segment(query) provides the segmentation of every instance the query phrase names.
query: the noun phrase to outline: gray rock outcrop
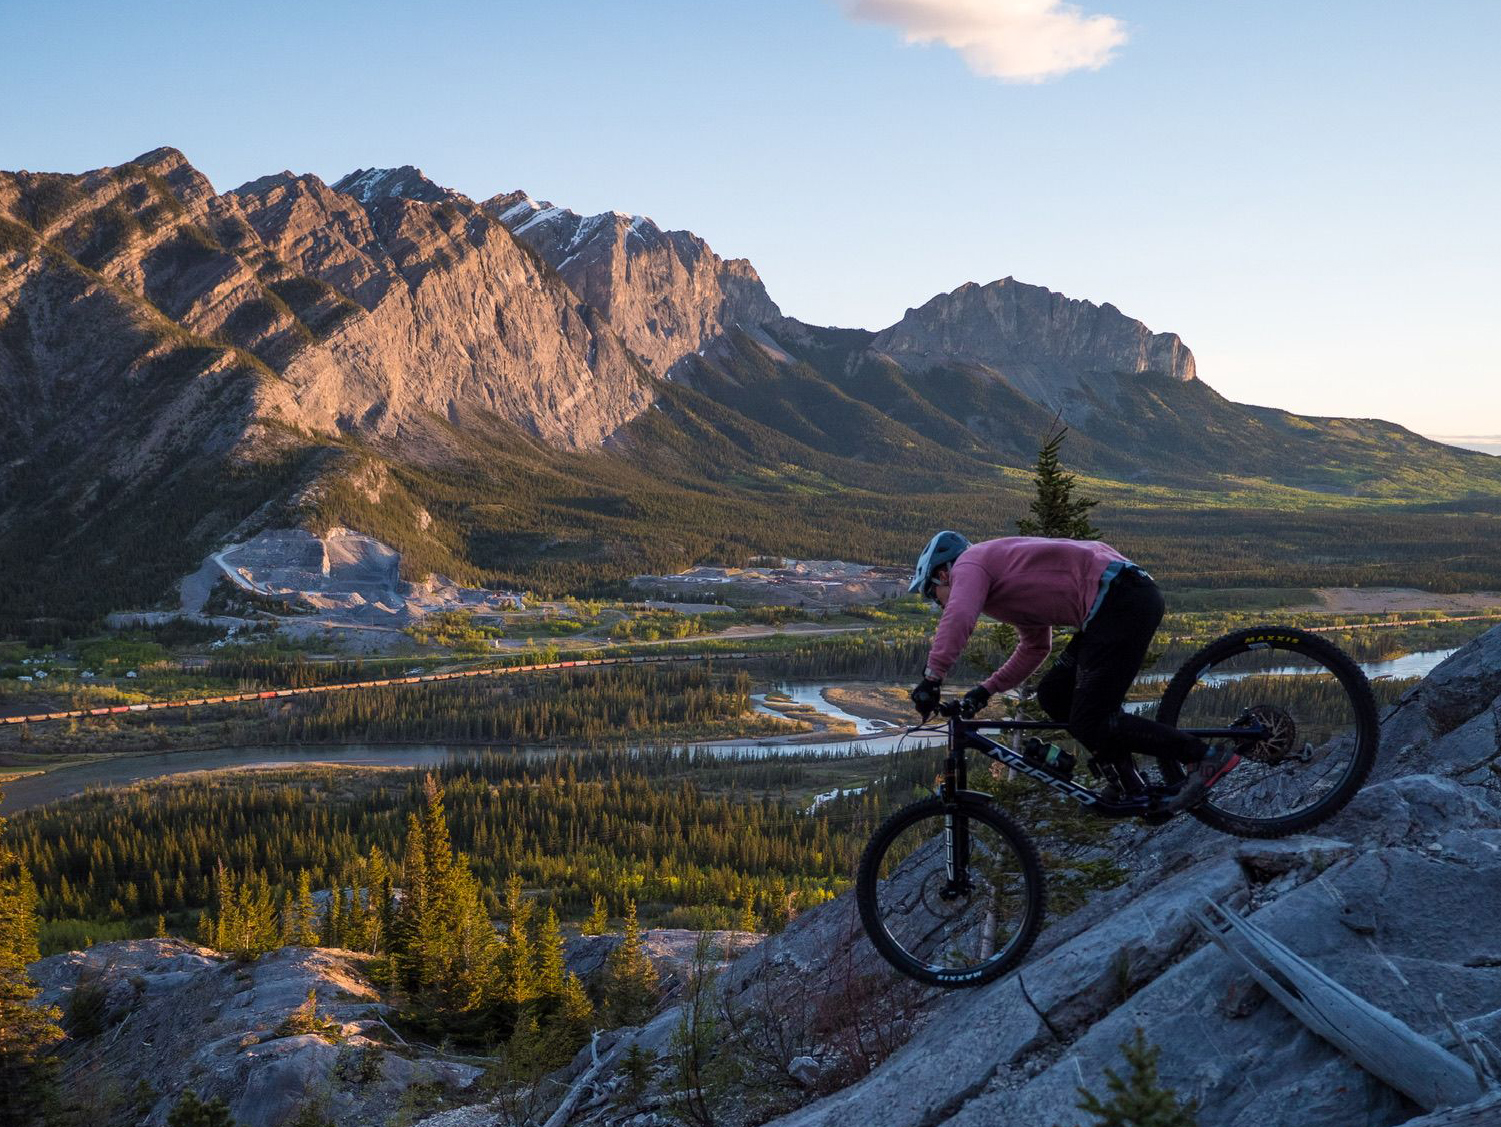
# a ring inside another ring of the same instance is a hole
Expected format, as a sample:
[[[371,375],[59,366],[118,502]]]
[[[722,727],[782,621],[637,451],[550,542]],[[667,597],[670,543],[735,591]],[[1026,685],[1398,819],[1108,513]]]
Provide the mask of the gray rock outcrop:
[[[246,964],[178,940],[141,940],[105,944],[39,961],[30,971],[42,989],[40,1001],[68,1010],[80,985],[99,994],[102,1029],[78,1043],[65,1062],[65,1077],[85,1077],[97,1091],[131,1095],[139,1079],[147,1079],[156,1094],[142,1127],[161,1127],[183,1091],[191,1089],[203,1100],[223,1098],[242,1127],[279,1127],[311,1104],[342,1127],[383,1124],[413,1085],[426,1085],[437,1103],[456,1101],[481,1073],[471,1063],[433,1058],[398,1045],[380,1018],[387,1011],[363,971],[370,957],[337,950],[284,948]],[[316,991],[317,1013],[330,1019],[323,1033],[290,1032],[281,1024],[306,1001],[309,989]]]

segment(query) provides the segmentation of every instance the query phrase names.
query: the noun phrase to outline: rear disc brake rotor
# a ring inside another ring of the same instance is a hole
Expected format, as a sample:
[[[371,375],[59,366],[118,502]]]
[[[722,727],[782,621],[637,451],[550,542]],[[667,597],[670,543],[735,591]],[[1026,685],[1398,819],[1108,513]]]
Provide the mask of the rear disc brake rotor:
[[[1297,733],[1296,723],[1288,713],[1274,706],[1262,704],[1249,709],[1232,727],[1248,727],[1254,724],[1265,730],[1267,735],[1254,743],[1244,742],[1236,749],[1241,756],[1262,763],[1277,764],[1293,755],[1296,747]]]

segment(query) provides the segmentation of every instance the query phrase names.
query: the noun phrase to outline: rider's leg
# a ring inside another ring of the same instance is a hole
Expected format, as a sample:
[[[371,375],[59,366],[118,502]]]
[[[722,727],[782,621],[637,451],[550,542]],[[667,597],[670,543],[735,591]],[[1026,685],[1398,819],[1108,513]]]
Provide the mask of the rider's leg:
[[[1076,635],[1058,655],[1049,671],[1038,682],[1035,693],[1036,700],[1050,718],[1064,724],[1068,723],[1071,715],[1082,635]]]
[[[1080,644],[1069,728],[1072,734],[1093,752],[1110,762],[1129,765],[1131,753],[1151,754],[1190,763],[1203,759],[1208,747],[1203,742],[1172,727],[1123,711],[1122,703],[1139,669],[1165,609],[1161,593],[1150,579],[1129,570],[1116,578],[1088,627],[1076,639]]]

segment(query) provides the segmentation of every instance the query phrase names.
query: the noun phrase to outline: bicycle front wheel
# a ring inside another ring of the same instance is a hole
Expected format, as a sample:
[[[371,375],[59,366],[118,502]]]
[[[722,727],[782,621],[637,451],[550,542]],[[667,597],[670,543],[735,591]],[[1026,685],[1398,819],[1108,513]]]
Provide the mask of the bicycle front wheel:
[[[989,982],[1017,964],[1029,950],[1040,927],[1044,908],[1043,873],[1034,846],[1021,829],[990,801],[966,795],[949,804],[938,798],[921,800],[895,813],[879,828],[865,850],[857,872],[856,892],[862,923],[874,946],[897,970],[923,983],[945,987],[974,986]]]
[[[1310,829],[1341,809],[1356,793],[1373,767],[1380,739],[1377,706],[1365,674],[1344,652],[1322,637],[1289,627],[1259,627],[1237,631],[1213,642],[1188,659],[1166,689],[1157,713],[1158,720],[1184,728],[1253,728],[1265,734],[1257,740],[1231,739],[1242,762],[1210,790],[1206,799],[1189,811],[1195,818],[1219,830],[1244,837],[1273,838]],[[1183,777],[1180,766],[1165,760],[1159,769],[1170,785]]]

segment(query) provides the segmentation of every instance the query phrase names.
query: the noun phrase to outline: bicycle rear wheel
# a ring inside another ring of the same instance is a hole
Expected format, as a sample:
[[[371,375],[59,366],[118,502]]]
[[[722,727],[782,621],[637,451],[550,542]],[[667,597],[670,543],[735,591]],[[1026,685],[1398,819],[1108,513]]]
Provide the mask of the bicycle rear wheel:
[[[855,891],[863,925],[876,948],[899,971],[919,981],[944,987],[973,986],[991,981],[1018,963],[1030,948],[1039,929],[1044,909],[1043,873],[1033,844],[1014,822],[989,801],[965,795],[952,804],[938,798],[924,799],[893,814],[876,832],[861,858]]]
[[[1375,762],[1379,740],[1377,706],[1365,675],[1346,654],[1324,638],[1291,627],[1256,627],[1235,632],[1212,642],[1189,659],[1166,688],[1156,719],[1183,728],[1257,727],[1266,734],[1256,741],[1231,739],[1242,760],[1190,813],[1203,823],[1236,836],[1270,838],[1300,832],[1320,823],[1341,809],[1361,787]],[[1180,765],[1164,760],[1158,765],[1164,781],[1173,785],[1184,777]]]

